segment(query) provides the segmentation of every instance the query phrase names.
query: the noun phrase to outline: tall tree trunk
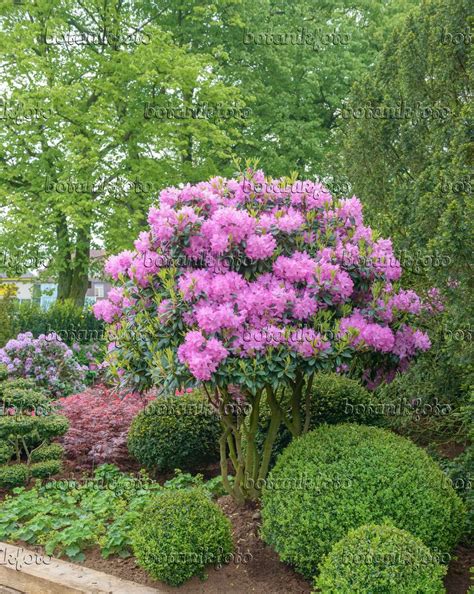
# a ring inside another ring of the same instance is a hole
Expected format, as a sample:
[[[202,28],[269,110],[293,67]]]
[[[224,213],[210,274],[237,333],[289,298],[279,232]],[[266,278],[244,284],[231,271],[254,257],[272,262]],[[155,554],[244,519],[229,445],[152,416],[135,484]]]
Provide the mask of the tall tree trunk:
[[[70,263],[68,258],[68,268],[65,270],[58,273],[58,278],[57,301],[63,301],[69,298],[70,293],[71,289],[72,277],[72,271],[70,267]]]
[[[58,284],[57,299],[62,301],[68,298],[70,293],[72,279],[71,258],[71,246],[69,238],[67,222],[65,217],[61,212],[59,215],[59,219],[56,225],[56,233],[58,249],[59,254],[63,257],[63,262],[58,274]]]
[[[81,307],[84,305],[85,297],[88,287],[88,278],[90,258],[91,237],[89,228],[78,231],[75,255],[72,266],[72,277],[69,297],[77,305]]]

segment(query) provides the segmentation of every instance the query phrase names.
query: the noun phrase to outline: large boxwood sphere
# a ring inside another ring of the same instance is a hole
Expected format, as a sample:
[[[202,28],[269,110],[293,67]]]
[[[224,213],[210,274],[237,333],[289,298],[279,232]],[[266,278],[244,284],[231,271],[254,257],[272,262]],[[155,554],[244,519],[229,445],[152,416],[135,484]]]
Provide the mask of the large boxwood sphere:
[[[182,584],[194,575],[202,575],[206,566],[212,564],[221,564],[229,560],[233,548],[230,522],[218,506],[199,490],[166,491],[151,501],[137,520],[131,536],[134,553],[139,565],[154,578],[175,586]]]
[[[128,450],[142,464],[151,470],[193,469],[207,462],[216,461],[219,457],[219,438],[221,431],[219,417],[199,393],[156,399],[134,418],[128,434]]]
[[[449,552],[461,536],[465,521],[465,510],[463,504],[435,462],[422,450],[411,442],[384,429],[350,424],[328,426],[324,425],[292,442],[279,458],[263,489],[262,532],[265,541],[275,549],[282,560],[294,565],[296,569],[309,578],[316,574],[318,565],[335,543],[346,535],[349,530],[368,523],[382,524],[387,520],[419,537],[426,545],[443,553]]]
[[[392,526],[364,525],[352,531],[335,545],[320,567],[320,574],[314,583],[322,594],[364,594],[368,592],[382,592],[386,594],[441,594],[445,592],[442,579],[446,573],[446,567],[440,564],[440,559],[435,555],[417,538],[405,531]]]

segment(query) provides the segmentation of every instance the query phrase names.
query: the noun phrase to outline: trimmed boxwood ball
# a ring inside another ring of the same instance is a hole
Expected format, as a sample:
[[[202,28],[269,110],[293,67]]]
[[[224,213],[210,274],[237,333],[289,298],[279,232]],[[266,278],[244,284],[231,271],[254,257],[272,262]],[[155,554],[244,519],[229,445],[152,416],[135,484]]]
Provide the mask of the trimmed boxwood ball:
[[[49,444],[45,444],[41,446],[32,452],[31,457],[31,462],[41,462],[53,460],[61,460],[64,450],[60,443],[51,443]]]
[[[14,449],[9,444],[0,442],[0,464],[5,464],[10,461],[14,454]]]
[[[33,390],[38,393],[45,395],[45,391],[41,388],[38,387],[32,379],[22,378],[8,379],[8,381],[3,382],[2,379],[7,379],[7,377],[3,378],[0,372],[0,381],[2,381],[0,385],[0,397],[3,398],[4,394],[8,394],[15,390]]]
[[[138,563],[151,577],[174,586],[179,586],[195,575],[204,576],[204,568],[211,564],[221,564],[231,555],[233,548],[230,522],[218,506],[209,499],[207,495],[198,489],[178,491],[166,491],[152,500],[137,520],[131,535],[133,550]]]
[[[348,377],[334,373],[319,373],[314,378],[312,389],[311,412],[311,429],[323,423],[334,424],[346,422],[369,423],[379,418],[380,407],[377,407],[377,398],[357,381]]]
[[[219,446],[218,442],[221,431],[219,418],[200,394],[194,393],[157,399],[147,406],[145,410],[137,415],[132,422],[128,436],[128,450],[141,464],[151,470],[193,469],[205,463],[215,461],[219,458]]]
[[[46,460],[32,464],[29,467],[32,478],[47,478],[55,474],[58,474],[62,469],[62,464],[60,460]]]
[[[389,525],[365,525],[349,532],[347,536],[336,543],[321,565],[319,577],[315,581],[315,586],[324,594],[364,594],[368,592],[382,592],[386,594],[441,594],[445,592],[442,579],[446,573],[446,567],[440,564],[440,558],[435,555],[417,538],[408,532]]]
[[[293,441],[279,458],[268,478],[262,494],[262,533],[264,540],[276,550],[282,560],[295,566],[298,571],[309,578],[315,576],[319,564],[335,543],[346,535],[349,530],[370,523],[382,524],[388,521],[420,538],[426,545],[442,554],[448,553],[458,541],[463,531],[466,513],[463,503],[445,479],[443,472],[424,451],[408,440],[383,429],[352,424],[325,425]]]

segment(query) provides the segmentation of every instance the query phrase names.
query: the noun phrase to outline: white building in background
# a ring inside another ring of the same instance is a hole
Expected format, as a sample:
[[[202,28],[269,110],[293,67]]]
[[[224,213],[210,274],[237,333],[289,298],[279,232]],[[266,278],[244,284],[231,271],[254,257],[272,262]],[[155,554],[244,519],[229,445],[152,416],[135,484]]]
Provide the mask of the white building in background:
[[[0,272],[0,286],[3,284],[14,285],[16,288],[16,299],[21,302],[34,302],[40,304],[42,308],[47,309],[57,300],[58,284],[54,279],[40,279],[38,275],[28,272],[20,276],[8,276],[7,274]],[[106,298],[112,286],[108,281],[98,277],[90,277],[85,298],[85,305],[92,305],[97,301]],[[102,259],[104,255],[103,250],[91,250],[90,256],[92,261]]]
[[[7,276],[6,274],[0,272],[0,285],[14,285],[16,288],[16,298],[21,302],[30,302],[34,300],[34,293],[38,278],[31,273],[27,273],[23,275],[14,277]]]

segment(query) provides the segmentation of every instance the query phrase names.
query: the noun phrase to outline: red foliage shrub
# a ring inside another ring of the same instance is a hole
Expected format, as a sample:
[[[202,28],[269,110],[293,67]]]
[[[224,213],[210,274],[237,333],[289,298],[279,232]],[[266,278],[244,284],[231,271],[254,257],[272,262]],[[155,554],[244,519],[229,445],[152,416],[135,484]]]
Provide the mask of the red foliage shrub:
[[[114,463],[120,465],[126,464],[130,460],[127,448],[127,436],[132,419],[139,413],[154,396],[152,395],[143,396],[133,393],[124,396],[119,396],[111,390],[104,386],[99,384],[80,393],[63,398],[59,400],[64,415],[68,418],[70,425],[68,432],[61,440],[66,452],[67,457],[75,462],[78,467],[85,467],[96,466],[103,463]]]

